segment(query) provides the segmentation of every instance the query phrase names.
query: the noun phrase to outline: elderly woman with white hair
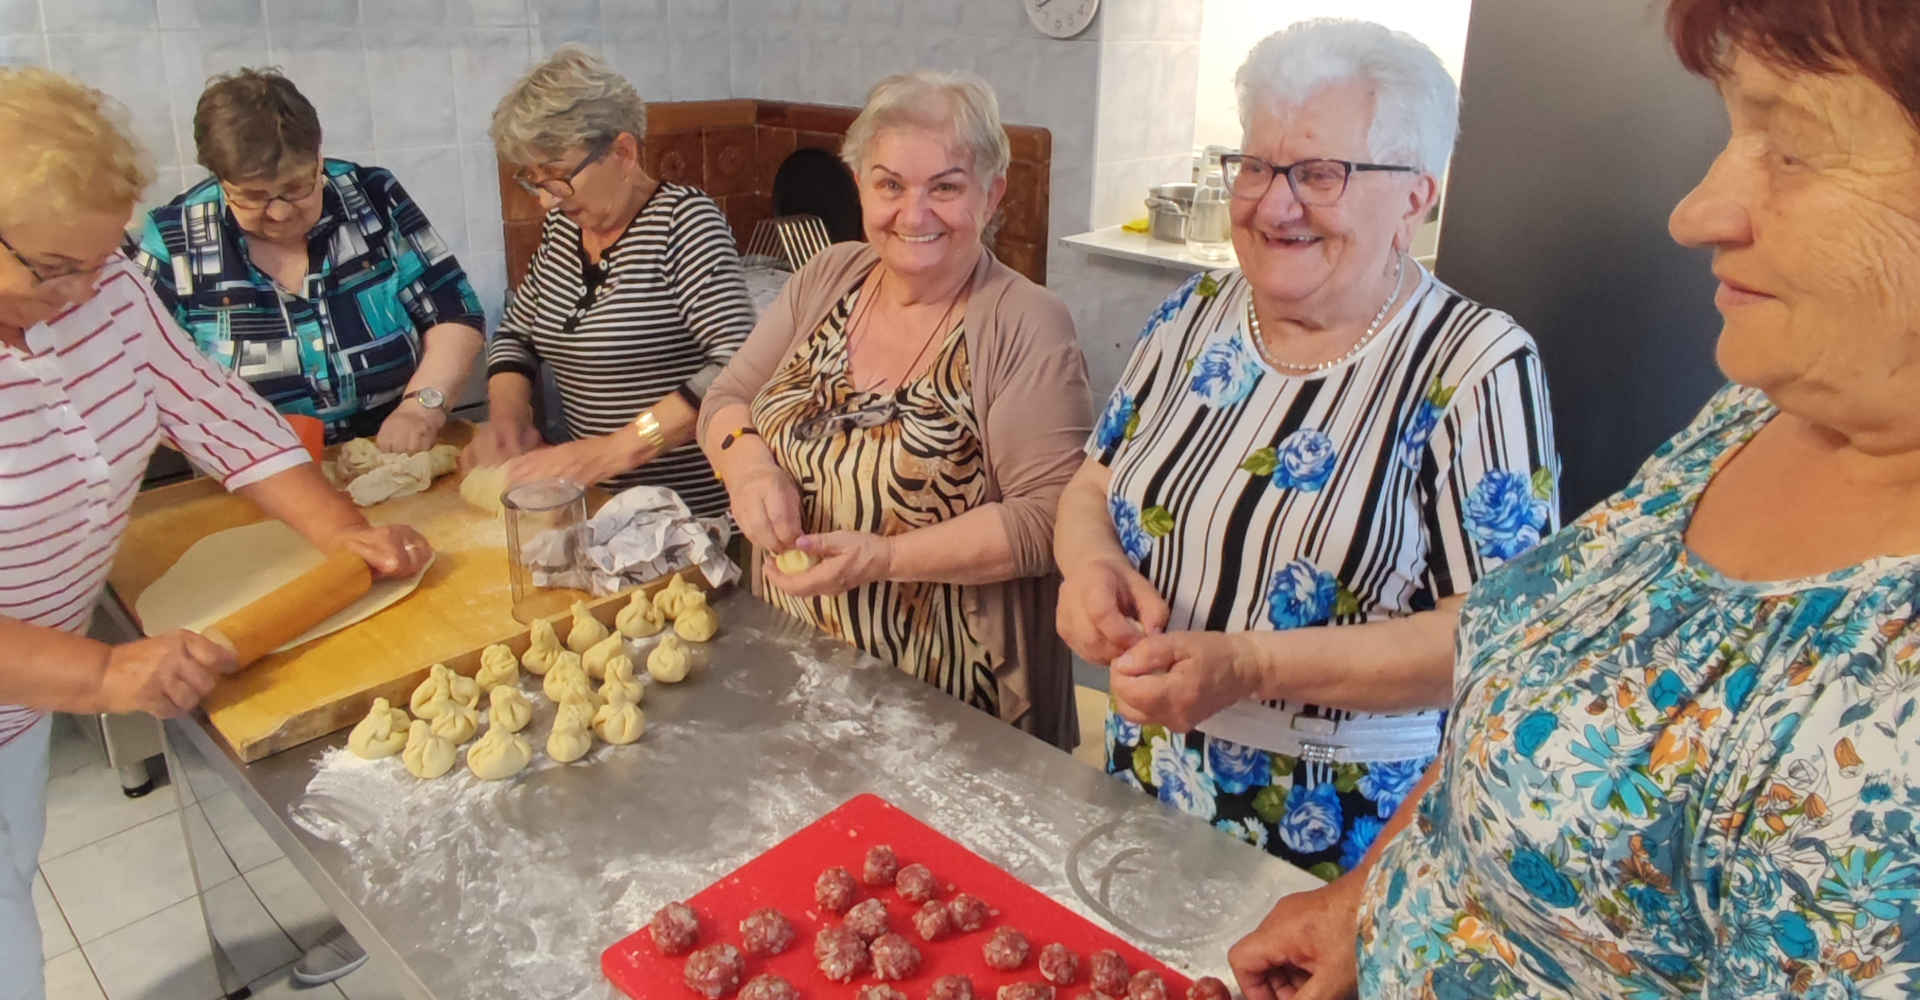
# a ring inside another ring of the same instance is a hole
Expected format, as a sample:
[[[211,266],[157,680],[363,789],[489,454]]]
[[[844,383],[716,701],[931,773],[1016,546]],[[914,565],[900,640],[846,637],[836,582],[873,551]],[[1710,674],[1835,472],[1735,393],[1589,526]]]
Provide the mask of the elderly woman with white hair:
[[[1450,664],[1330,657],[1319,650],[1331,626],[1407,618],[1456,601],[1481,574],[1528,549],[1556,527],[1556,464],[1543,374],[1533,341],[1510,317],[1462,297],[1409,257],[1411,235],[1430,211],[1456,135],[1457,91],[1435,55],[1410,37],[1364,21],[1321,20],[1298,23],[1259,42],[1237,74],[1245,152],[1223,157],[1239,268],[1195,275],[1153,314],[1085,449],[1086,459],[1063,498],[1054,548],[1063,577],[1058,629],[1080,655],[1110,667],[1109,770],[1125,781],[1327,879],[1355,865],[1438,750]]]
[[[519,80],[498,104],[489,130],[501,159],[521,167],[515,179],[548,209],[538,247],[487,353],[489,418],[463,456],[468,466],[506,463],[509,483],[551,477],[618,488],[646,483],[675,489],[697,515],[721,515],[728,500],[692,439],[697,412],[708,386],[751,330],[754,315],[732,233],[714,199],[692,187],[650,178],[642,162],[647,108],[630,83],[581,46],[563,46]],[[544,362],[554,373],[571,442],[541,449],[532,406],[539,366]]]
[[[706,397],[699,438],[728,489],[735,521],[764,558],[754,574],[754,589],[767,601],[985,712],[1064,748],[1074,742],[1070,655],[1050,627],[1057,590],[1050,545],[1057,499],[1074,471],[1091,412],[1084,362],[1064,303],[993,258],[982,239],[1005,191],[1010,152],[993,91],[973,76],[922,72],[883,79],[846,135],[842,156],[856,176],[867,242],[829,247],[794,276]]]

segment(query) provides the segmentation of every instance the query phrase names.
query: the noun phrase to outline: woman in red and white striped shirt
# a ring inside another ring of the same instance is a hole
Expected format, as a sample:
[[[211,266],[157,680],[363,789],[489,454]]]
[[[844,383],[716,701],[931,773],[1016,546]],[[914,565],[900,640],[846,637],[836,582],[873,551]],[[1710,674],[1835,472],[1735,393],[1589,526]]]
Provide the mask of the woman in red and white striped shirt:
[[[379,576],[411,574],[432,555],[427,541],[407,526],[370,527],[352,504],[330,487],[283,420],[236,376],[204,360],[178,330],[137,270],[117,253],[126,223],[151,174],[117,106],[100,93],[47,71],[0,69],[0,651],[0,867],[0,1000],[42,997],[39,932],[29,892],[45,823],[49,711],[182,713],[192,708],[234,664],[225,649],[194,633],[178,631],[114,647],[88,638],[85,630],[124,529],[150,453],[163,438],[271,516],[280,518],[323,551],[349,550],[365,559]]]

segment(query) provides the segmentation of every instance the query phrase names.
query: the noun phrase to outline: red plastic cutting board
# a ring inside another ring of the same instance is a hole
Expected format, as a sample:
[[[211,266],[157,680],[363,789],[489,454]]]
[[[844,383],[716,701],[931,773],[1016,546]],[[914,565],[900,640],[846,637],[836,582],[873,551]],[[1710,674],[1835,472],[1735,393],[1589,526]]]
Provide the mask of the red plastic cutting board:
[[[1185,998],[1190,982],[1155,959],[1051,899],[878,796],[857,796],[686,901],[702,920],[700,946],[725,941],[740,945],[739,921],[754,910],[771,905],[795,924],[796,940],[784,953],[768,958],[747,957],[742,983],[763,972],[775,972],[797,987],[803,1000],[850,999],[861,986],[875,982],[870,973],[847,984],[832,983],[819,973],[811,948],[815,932],[841,918],[820,912],[814,902],[814,882],[822,870],[836,865],[847,868],[858,881],[867,848],[877,844],[891,844],[902,864],[925,863],[945,887],[944,900],[960,890],[976,895],[998,912],[979,930],[925,943],[913,929],[910,918],[918,906],[901,899],[893,889],[860,886],[860,900],[872,896],[886,901],[892,927],[920,946],[924,962],[915,977],[892,984],[914,1000],[923,1000],[934,978],[959,973],[971,978],[976,1000],[992,1000],[1000,986],[1017,982],[1042,982],[1036,963],[1041,947],[1061,941],[1082,959],[1079,982],[1058,991],[1059,1000],[1077,1000],[1092,991],[1086,984],[1088,958],[1096,951],[1111,948],[1125,958],[1130,970],[1152,969],[1165,979],[1169,999]],[[704,1000],[683,983],[683,957],[660,956],[644,926],[602,952],[602,969],[609,979],[635,1000]],[[1004,923],[1023,931],[1032,945],[1025,967],[1006,973],[987,968],[980,950],[994,929]]]

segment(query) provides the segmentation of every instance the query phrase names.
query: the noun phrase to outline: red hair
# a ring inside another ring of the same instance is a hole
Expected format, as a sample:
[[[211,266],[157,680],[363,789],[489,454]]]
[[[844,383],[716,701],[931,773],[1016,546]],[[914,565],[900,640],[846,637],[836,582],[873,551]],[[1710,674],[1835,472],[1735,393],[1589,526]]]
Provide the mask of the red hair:
[[[1717,80],[1729,71],[1733,49],[1742,49],[1778,67],[1819,74],[1859,72],[1898,100],[1916,126],[1920,129],[1920,16],[1911,0],[1669,0],[1667,30],[1681,62],[1689,71]]]

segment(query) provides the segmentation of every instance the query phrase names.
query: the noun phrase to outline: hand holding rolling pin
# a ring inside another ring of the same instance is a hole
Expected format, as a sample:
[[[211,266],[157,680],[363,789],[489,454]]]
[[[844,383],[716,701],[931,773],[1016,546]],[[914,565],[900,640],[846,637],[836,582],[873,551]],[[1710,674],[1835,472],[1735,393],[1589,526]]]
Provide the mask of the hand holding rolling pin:
[[[432,545],[413,528],[405,525],[364,525],[344,530],[334,536],[330,548],[343,549],[361,558],[372,570],[377,578],[395,578],[411,576],[427,565],[433,555]]]
[[[149,638],[110,647],[99,680],[99,700],[107,713],[145,712],[165,719],[189,712],[213,687],[220,678],[238,668],[232,652],[217,643],[187,630],[174,630]]]

